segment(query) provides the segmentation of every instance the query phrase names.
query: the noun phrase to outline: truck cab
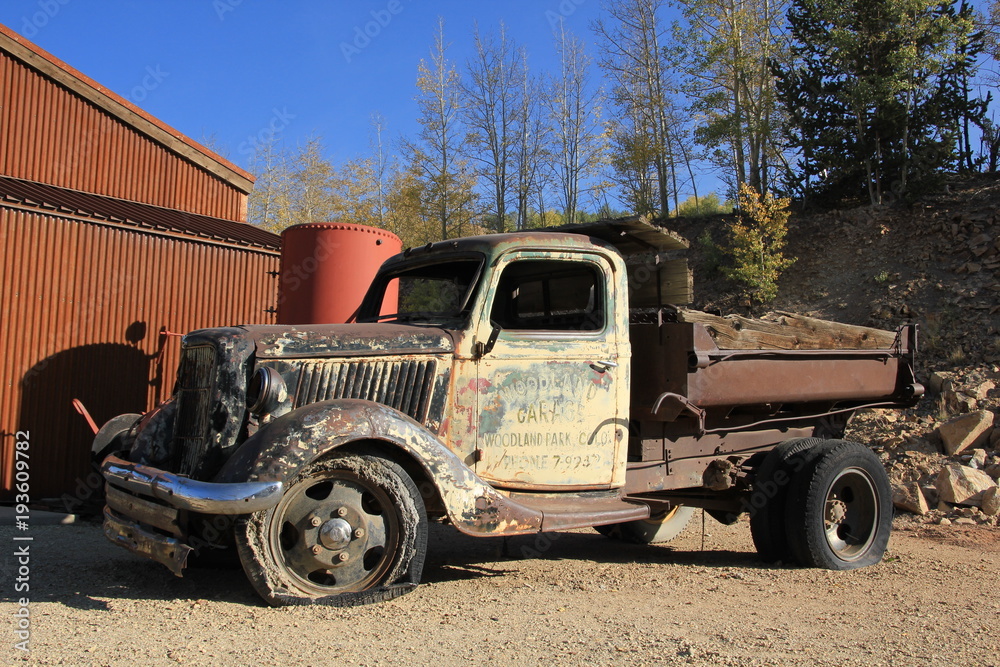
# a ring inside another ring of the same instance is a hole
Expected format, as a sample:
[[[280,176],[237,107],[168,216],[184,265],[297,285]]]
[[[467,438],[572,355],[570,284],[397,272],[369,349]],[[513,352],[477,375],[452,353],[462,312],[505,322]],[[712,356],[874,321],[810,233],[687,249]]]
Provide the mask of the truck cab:
[[[454,340],[448,403],[437,434],[444,444],[481,478],[497,488],[526,490],[611,489],[624,485],[628,416],[630,349],[627,334],[627,308],[618,308],[618,299],[628,299],[624,263],[618,253],[567,234],[534,234],[497,243],[492,237],[456,242],[451,253],[432,248],[386,264],[358,315],[361,322],[378,320],[412,325],[449,327]],[[386,294],[395,298],[395,305],[386,306]]]
[[[620,539],[656,543],[676,533],[696,506],[727,522],[749,511],[755,542],[765,557],[841,569],[864,566],[882,558],[891,514],[886,476],[867,448],[840,440],[847,417],[861,407],[903,407],[921,395],[911,369],[916,333],[903,328],[883,347],[841,350],[721,350],[705,325],[678,320],[678,307],[690,301],[690,274],[681,255],[687,242],[664,229],[634,219],[555,230],[448,240],[403,252],[382,265],[351,324],[297,326],[247,326],[196,331],[186,336],[173,398],[124,429],[120,420],[98,440],[117,443],[101,467],[107,482],[106,534],[113,542],[181,573],[190,554],[236,551],[254,588],[272,605],[318,601],[351,604],[383,600],[410,590],[419,582],[429,520],[443,521],[470,535],[489,537],[588,527]],[[833,459],[845,461],[820,499],[805,481],[825,472]],[[790,501],[810,508],[801,517],[788,509]]]

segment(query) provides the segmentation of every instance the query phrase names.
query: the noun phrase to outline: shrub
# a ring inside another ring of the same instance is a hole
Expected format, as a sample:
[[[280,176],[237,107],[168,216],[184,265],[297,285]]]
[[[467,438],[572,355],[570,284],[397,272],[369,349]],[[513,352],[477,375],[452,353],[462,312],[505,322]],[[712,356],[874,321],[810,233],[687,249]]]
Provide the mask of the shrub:
[[[672,217],[696,217],[731,213],[733,209],[733,204],[729,200],[721,201],[719,197],[714,191],[702,197],[698,198],[691,196],[681,203],[672,213]]]
[[[745,295],[753,302],[764,304],[773,300],[777,295],[777,282],[781,272],[795,262],[794,258],[786,258],[782,251],[786,244],[790,199],[776,199],[770,192],[761,196],[745,183],[740,186],[738,198],[739,204],[739,215],[729,228],[731,245],[726,249],[733,261],[733,266],[724,269],[727,276],[743,284]]]

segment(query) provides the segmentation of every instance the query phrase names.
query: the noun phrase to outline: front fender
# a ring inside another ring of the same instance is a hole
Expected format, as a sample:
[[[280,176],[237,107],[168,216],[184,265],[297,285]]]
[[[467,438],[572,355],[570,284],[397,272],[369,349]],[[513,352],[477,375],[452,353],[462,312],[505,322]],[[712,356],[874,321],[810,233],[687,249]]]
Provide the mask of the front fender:
[[[382,404],[357,399],[335,399],[310,404],[277,418],[248,439],[225,464],[214,480],[219,482],[282,481],[286,489],[302,468],[324,454],[347,444],[363,440],[376,440],[402,450],[420,464],[437,489],[450,520],[460,531],[473,535],[508,535],[539,532],[543,513],[512,501],[498,492],[474,473],[432,433],[408,416]]]

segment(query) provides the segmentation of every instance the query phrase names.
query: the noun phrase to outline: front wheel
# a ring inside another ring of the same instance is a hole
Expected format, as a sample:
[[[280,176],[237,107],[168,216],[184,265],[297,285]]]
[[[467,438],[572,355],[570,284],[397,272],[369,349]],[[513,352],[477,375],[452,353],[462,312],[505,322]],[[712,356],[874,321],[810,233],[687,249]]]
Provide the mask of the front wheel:
[[[819,450],[815,458],[796,475],[790,484],[786,515],[789,545],[797,561],[802,565],[833,570],[855,569],[878,563],[884,555],[890,535],[892,516],[891,487],[884,469],[877,457],[867,447],[853,442],[833,441]]]
[[[293,481],[276,507],[252,515],[235,526],[237,549],[245,571],[258,593],[272,606],[320,602],[339,606],[387,600],[411,589],[419,581],[426,549],[427,519],[423,501],[413,481],[396,463],[380,457],[364,455],[339,455],[310,464]]]

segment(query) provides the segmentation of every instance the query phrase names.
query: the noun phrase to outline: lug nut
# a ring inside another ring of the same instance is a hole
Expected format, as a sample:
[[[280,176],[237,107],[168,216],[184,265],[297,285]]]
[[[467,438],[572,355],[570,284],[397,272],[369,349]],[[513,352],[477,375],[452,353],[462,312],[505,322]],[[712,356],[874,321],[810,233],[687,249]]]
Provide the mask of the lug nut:
[[[321,553],[322,549],[319,545],[314,545],[311,550],[314,555],[318,555]]]
[[[365,533],[364,529],[360,528],[359,528],[355,530],[353,534],[356,539],[359,539],[364,537]]]
[[[339,517],[344,517],[346,516],[348,512],[346,508],[342,507],[341,507],[336,512]]]
[[[311,526],[316,527],[320,526],[322,524],[322,520],[321,518],[317,516],[313,516],[310,520],[310,522]]]
[[[346,562],[349,558],[349,554],[346,552],[342,552],[338,554],[338,559],[342,562]]]

